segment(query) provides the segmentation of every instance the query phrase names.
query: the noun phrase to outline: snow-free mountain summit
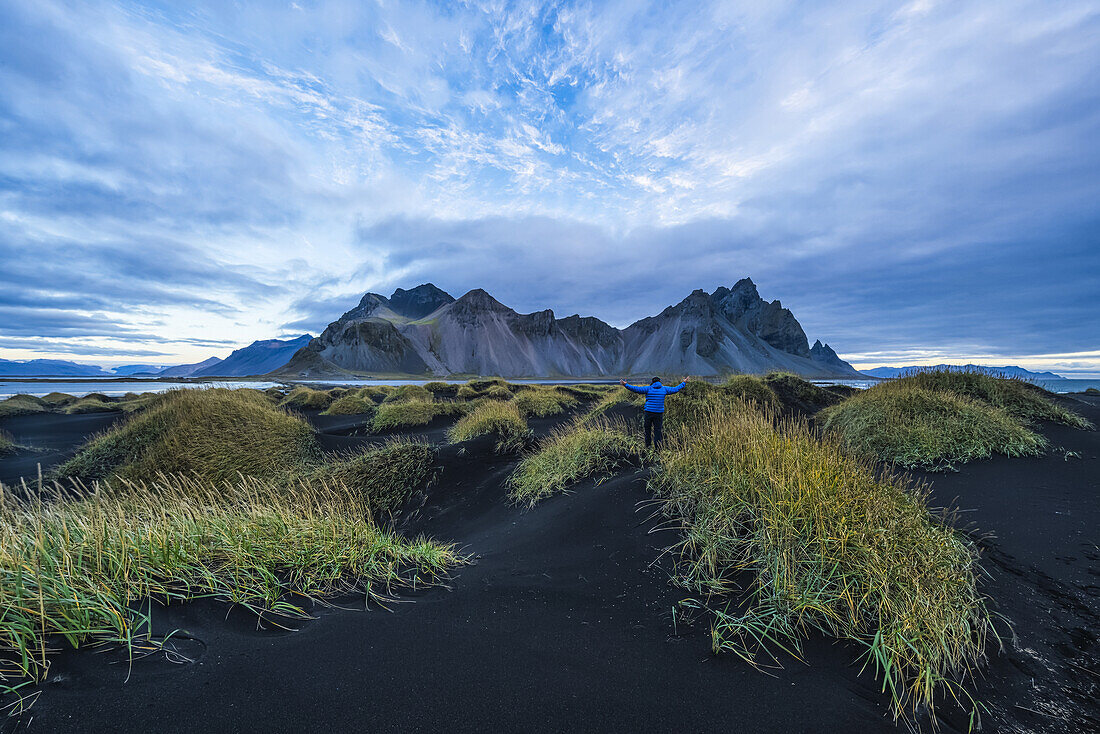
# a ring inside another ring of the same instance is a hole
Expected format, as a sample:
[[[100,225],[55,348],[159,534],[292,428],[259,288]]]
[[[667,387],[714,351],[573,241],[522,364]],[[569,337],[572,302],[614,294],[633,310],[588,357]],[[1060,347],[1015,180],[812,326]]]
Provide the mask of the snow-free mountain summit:
[[[811,347],[797,319],[777,301],[762,300],[753,281],[745,277],[731,288],[721,287],[709,294],[698,289],[678,304],[620,330],[596,318],[574,315],[558,319],[550,309],[522,315],[478,288],[457,299],[430,283],[409,290],[399,289],[388,298],[372,292],[300,350],[276,374],[289,377],[327,377],[369,374],[434,376],[461,375],[499,375],[509,377],[590,377],[663,373],[713,375],[733,372],[756,373],[782,369],[806,376],[861,377],[820,340]]]

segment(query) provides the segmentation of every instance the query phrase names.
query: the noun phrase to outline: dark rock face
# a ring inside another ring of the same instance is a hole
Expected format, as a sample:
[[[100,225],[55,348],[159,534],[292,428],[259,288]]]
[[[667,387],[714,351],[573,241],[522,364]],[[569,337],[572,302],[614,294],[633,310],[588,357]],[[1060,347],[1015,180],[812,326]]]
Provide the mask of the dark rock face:
[[[731,288],[720,287],[712,295],[697,289],[679,303],[620,331],[596,318],[574,315],[558,320],[550,309],[528,314],[519,314],[479,288],[456,299],[429,283],[407,291],[399,289],[389,298],[370,293],[291,360],[288,374],[320,374],[329,364],[334,373],[497,374],[512,377],[576,377],[663,372],[715,375],[731,372],[761,372],[778,369],[809,376],[858,377],[857,373],[824,344],[809,348],[805,333],[791,312],[778,301],[764,302],[751,279],[742,279]]]
[[[746,277],[736,283],[732,289],[718,288],[711,297],[718,309],[733,323],[746,331],[757,336],[775,348],[788,353],[809,358],[810,352],[807,338],[801,326],[790,310],[783,308],[779,299],[768,303],[761,298],[754,283]]]
[[[399,314],[415,320],[424,318],[441,307],[455,301],[453,297],[431,283],[420,285],[410,290],[398,288],[389,299],[389,305],[392,310]]]
[[[827,344],[823,344],[820,340],[816,340],[813,346],[810,350],[810,356],[813,361],[820,364],[836,368],[845,367],[851,370],[851,365],[841,359],[831,347]]]

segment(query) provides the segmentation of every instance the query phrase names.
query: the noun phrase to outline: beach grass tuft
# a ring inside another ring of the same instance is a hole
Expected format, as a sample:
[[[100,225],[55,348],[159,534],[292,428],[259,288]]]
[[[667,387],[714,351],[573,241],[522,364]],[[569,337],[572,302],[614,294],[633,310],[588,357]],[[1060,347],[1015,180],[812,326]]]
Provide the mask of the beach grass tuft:
[[[229,480],[239,476],[272,477],[320,461],[320,450],[308,423],[275,407],[268,398],[258,391],[212,388],[171,390],[161,394],[143,412],[133,415],[125,422],[94,438],[57,470],[58,478],[72,477],[87,480],[104,479],[116,474],[131,480],[150,480],[160,473],[194,473],[209,481]]]
[[[983,657],[987,638],[992,632],[989,613],[976,585],[977,555],[972,544],[926,508],[927,488],[881,472],[868,460],[853,457],[835,436],[820,437],[805,424],[742,403],[739,407],[716,406],[691,425],[674,432],[650,483],[667,514],[682,521],[682,538],[674,548],[680,560],[679,582],[701,595],[687,604],[713,611],[712,641],[715,651],[730,651],[757,665],[774,664],[777,648],[799,655],[800,641],[811,629],[860,643],[893,703],[895,718],[932,703],[944,692],[965,704],[972,702],[963,685]],[[735,590],[734,578],[745,571],[755,575],[745,608],[723,596]]]
[[[6,664],[0,671],[0,687],[10,693],[47,677],[50,656],[60,639],[75,648],[114,643],[133,653],[155,650],[160,642],[151,635],[149,614],[141,610],[148,600],[170,603],[211,596],[246,608],[277,624],[308,618],[307,605],[338,594],[361,593],[374,602],[385,603],[388,595],[407,586],[442,583],[449,569],[462,562],[454,547],[420,538],[409,541],[379,527],[372,518],[370,497],[337,481],[287,483],[251,478],[220,482],[176,473],[141,482],[114,480],[90,485],[55,486],[48,494],[24,501],[0,484],[0,649],[5,650]]]
[[[510,496],[515,502],[532,506],[542,499],[564,491],[572,484],[589,477],[606,477],[627,464],[640,464],[647,454],[636,431],[631,431],[622,421],[612,422],[602,418],[576,421],[571,425],[557,429],[539,443],[537,449],[525,455],[509,479]]]

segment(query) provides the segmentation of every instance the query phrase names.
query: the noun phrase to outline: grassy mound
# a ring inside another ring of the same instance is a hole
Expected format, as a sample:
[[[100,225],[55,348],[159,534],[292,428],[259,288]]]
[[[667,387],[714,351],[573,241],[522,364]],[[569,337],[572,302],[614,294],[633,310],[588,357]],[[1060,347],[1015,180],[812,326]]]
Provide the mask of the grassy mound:
[[[919,705],[929,705],[946,689],[953,697],[968,698],[960,683],[984,655],[985,642],[991,628],[988,611],[976,587],[976,552],[969,543],[925,509],[925,490],[894,478],[878,476],[870,463],[850,456],[835,438],[820,439],[802,422],[783,421],[743,404],[739,410],[712,410],[699,424],[674,436],[650,485],[665,502],[665,512],[683,521],[681,582],[700,592],[721,594],[733,589],[732,576],[746,570],[756,573],[750,609],[718,608],[712,634],[714,649],[732,651],[752,663],[768,644],[796,649],[809,628],[863,644],[892,697],[896,717]]]
[[[517,446],[524,440],[528,432],[526,421],[515,403],[492,400],[488,400],[479,405],[457,422],[448,433],[448,439],[453,443],[466,441],[479,436],[494,434],[501,440],[497,447],[501,449]]]
[[[540,417],[546,417],[562,413],[576,405],[578,400],[568,393],[552,388],[537,387],[533,389],[526,389],[516,394],[514,400],[517,407],[524,415]]]
[[[762,382],[776,395],[778,402],[786,408],[795,410],[802,413],[815,413],[822,409],[839,403],[842,398],[838,395],[814,384],[792,373],[780,372],[773,372],[765,375]]]
[[[77,400],[75,396],[59,392],[52,392],[41,398],[42,401],[53,408],[59,408]]]
[[[440,381],[433,381],[425,384],[423,387],[437,397],[454,397],[458,389],[458,386]]]
[[[303,386],[293,389],[283,400],[281,404],[286,407],[307,410],[325,410],[333,401],[333,396],[327,392]]]
[[[97,398],[88,396],[80,399],[65,406],[63,411],[67,414],[81,414],[103,412],[116,412],[122,410],[121,404],[107,401]]]
[[[455,394],[456,398],[462,400],[471,400],[480,397],[480,393],[468,384],[459,386]]]
[[[495,386],[502,387],[508,389],[509,385],[503,378],[497,377],[492,378],[478,379],[470,380],[465,384],[478,393],[483,393]]]
[[[731,376],[718,388],[726,393],[756,403],[761,406],[776,407],[779,403],[778,397],[773,389],[762,378],[751,375],[736,374]],[[686,397],[694,397],[709,384],[699,381],[690,384],[680,393]]]
[[[49,412],[52,407],[41,398],[34,396],[19,394],[10,397],[0,402],[0,418]]]
[[[376,409],[375,403],[372,401],[359,396],[358,392],[351,392],[333,401],[329,406],[322,414],[327,415],[346,415],[373,414]]]
[[[382,402],[390,394],[395,390],[390,386],[367,386],[358,389],[358,396],[365,400],[369,400],[376,403]]]
[[[436,451],[426,444],[406,441],[395,441],[384,446],[340,458],[321,467],[308,475],[309,483],[321,483],[328,486],[342,486],[353,492],[376,513],[395,511],[410,494],[427,486],[434,477],[433,465]]]
[[[514,395],[507,387],[500,385],[492,385],[485,391],[484,396],[491,399],[498,400],[508,400]]]
[[[860,393],[818,414],[818,422],[825,430],[837,432],[849,450],[903,467],[938,471],[950,469],[955,464],[990,457],[996,453],[1011,456],[1040,454],[1047,442],[1002,410],[957,394],[926,389],[899,380],[883,383]]]
[[[117,474],[127,479],[146,480],[154,478],[158,473],[192,473],[211,481],[230,480],[240,473],[247,476],[270,477],[289,471],[295,471],[318,460],[320,453],[311,428],[305,421],[277,409],[262,393],[218,388],[173,390],[162,394],[143,412],[90,441],[79,453],[59,468],[58,476],[85,479],[101,479]]]
[[[599,419],[595,421],[578,422],[571,426],[556,431],[540,443],[538,450],[524,457],[509,480],[510,496],[514,501],[532,506],[545,497],[564,491],[567,487],[587,477],[608,475],[625,464],[642,460],[644,452],[639,436],[622,424]]]
[[[11,435],[1,430],[0,431],[0,457],[15,450],[15,445]]]
[[[406,402],[385,402],[378,406],[371,425],[373,431],[379,432],[428,424],[438,416],[457,415],[462,409],[461,404],[451,403],[437,403],[425,401],[410,401]]]
[[[1088,387],[1084,392],[1091,395],[1100,395],[1100,389],[1092,387]]]
[[[892,381],[892,385],[909,387],[957,394],[1003,410],[1012,416],[1025,421],[1042,420],[1057,422],[1078,428],[1089,429],[1093,426],[1084,418],[1056,403],[1051,393],[1033,384],[1017,378],[997,377],[978,372],[939,371],[920,371]]]
[[[301,483],[290,486],[254,479],[212,484],[195,478],[171,475],[147,485],[119,481],[96,486],[87,498],[60,496],[48,502],[23,503],[0,486],[0,648],[13,652],[0,675],[0,690],[11,692],[23,682],[43,680],[49,669],[48,655],[62,638],[73,648],[105,643],[146,649],[156,646],[142,602],[150,598],[174,601],[214,596],[272,618],[310,618],[299,604],[304,598],[322,601],[331,594],[361,593],[373,601],[384,601],[382,595],[405,586],[439,583],[450,568],[461,562],[453,546],[420,539],[409,541],[379,528],[371,518],[371,504],[361,493],[337,484]]]
[[[384,397],[384,402],[431,402],[433,399],[433,394],[423,386],[419,385],[404,385],[397,388]]]

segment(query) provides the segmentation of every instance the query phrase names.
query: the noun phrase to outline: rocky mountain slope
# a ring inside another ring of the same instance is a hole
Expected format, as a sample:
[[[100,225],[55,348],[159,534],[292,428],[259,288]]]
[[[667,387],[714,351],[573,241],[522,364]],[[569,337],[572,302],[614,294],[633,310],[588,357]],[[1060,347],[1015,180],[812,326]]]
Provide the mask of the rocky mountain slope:
[[[276,374],[286,377],[330,377],[360,374],[415,375],[499,375],[511,377],[592,377],[659,373],[713,375],[734,372],[757,373],[780,369],[807,376],[858,378],[862,376],[819,341],[811,348],[797,319],[777,301],[763,301],[751,279],[743,279],[730,288],[722,287],[710,294],[698,289],[678,304],[620,330],[592,317],[573,315],[559,320],[550,309],[521,315],[478,288],[456,299],[430,283],[407,291],[399,288],[390,298],[371,293],[301,349]]]

